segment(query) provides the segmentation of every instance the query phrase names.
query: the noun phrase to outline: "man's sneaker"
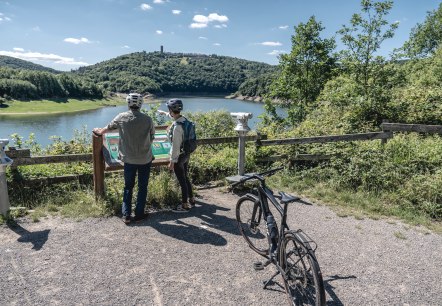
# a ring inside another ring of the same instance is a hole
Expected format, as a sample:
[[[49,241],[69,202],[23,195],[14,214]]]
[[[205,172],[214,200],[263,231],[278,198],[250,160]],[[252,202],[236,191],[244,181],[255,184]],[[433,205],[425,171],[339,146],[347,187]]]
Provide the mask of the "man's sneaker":
[[[127,225],[130,224],[131,220],[130,216],[123,216],[122,218],[123,222]]]
[[[189,209],[188,205],[184,204],[181,204],[177,205],[175,209],[172,209],[173,212],[180,213],[184,213],[189,212],[190,208]]]
[[[143,213],[143,215],[139,216],[135,216],[134,219],[135,222],[139,222],[147,218],[148,217],[148,213]]]

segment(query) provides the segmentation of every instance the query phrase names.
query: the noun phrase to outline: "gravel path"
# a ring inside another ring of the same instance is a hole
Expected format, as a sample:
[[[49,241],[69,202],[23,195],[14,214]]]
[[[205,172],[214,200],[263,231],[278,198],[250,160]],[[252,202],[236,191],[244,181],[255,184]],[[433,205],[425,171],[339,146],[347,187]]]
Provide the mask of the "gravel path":
[[[245,243],[237,230],[235,222],[235,204],[238,196],[212,189],[199,191],[200,197],[196,208],[186,215],[163,212],[153,213],[148,220],[127,227],[117,217],[79,221],[50,217],[35,223],[22,218],[15,227],[0,226],[0,305],[234,305],[285,305],[287,301],[282,288],[274,284],[267,290],[262,290],[262,281],[271,276],[275,269],[271,266],[260,272],[253,271],[253,262],[261,259]],[[344,218],[338,216],[326,206],[291,204],[289,211],[289,223],[293,229],[301,228],[318,243],[317,255],[324,277],[328,305],[442,305],[442,237],[429,231],[383,220]]]

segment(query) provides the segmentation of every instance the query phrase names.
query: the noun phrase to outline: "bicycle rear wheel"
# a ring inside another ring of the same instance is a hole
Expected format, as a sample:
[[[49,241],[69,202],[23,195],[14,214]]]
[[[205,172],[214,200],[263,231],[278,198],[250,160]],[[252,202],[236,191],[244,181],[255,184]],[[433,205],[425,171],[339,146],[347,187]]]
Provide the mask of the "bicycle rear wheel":
[[[280,265],[285,275],[282,275],[288,297],[291,305],[313,305],[320,306],[325,305],[325,294],[322,276],[319,265],[313,251],[307,241],[299,233],[293,232],[287,232],[283,240],[283,244],[280,249]]]
[[[256,252],[264,256],[268,254],[269,247],[266,234],[267,230],[266,224],[263,219],[262,210],[258,199],[250,195],[246,195],[239,199],[236,206],[236,217],[239,229],[242,235],[250,247]]]

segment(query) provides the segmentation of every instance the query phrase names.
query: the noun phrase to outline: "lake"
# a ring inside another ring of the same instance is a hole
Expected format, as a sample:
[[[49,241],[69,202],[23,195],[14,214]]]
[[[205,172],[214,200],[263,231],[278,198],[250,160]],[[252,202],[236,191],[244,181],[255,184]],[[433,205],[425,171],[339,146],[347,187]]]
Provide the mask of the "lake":
[[[0,138],[7,138],[11,139],[10,135],[16,133],[27,139],[31,133],[34,133],[38,143],[45,146],[51,143],[50,136],[61,136],[63,140],[69,140],[73,138],[74,134],[74,130],[82,130],[84,125],[90,131],[95,127],[103,127],[113,119],[120,112],[127,110],[127,105],[123,105],[115,107],[106,107],[95,110],[63,114],[22,116],[13,117],[0,115]],[[205,112],[215,110],[225,110],[229,112],[248,112],[253,114],[253,118],[249,122],[249,126],[253,129],[259,120],[258,116],[264,112],[263,104],[239,100],[210,97],[191,97],[187,98],[182,98],[184,105],[184,112]],[[166,98],[159,109],[167,110],[165,104]],[[149,109],[149,104],[144,104],[142,108]],[[282,109],[277,111],[282,114]]]

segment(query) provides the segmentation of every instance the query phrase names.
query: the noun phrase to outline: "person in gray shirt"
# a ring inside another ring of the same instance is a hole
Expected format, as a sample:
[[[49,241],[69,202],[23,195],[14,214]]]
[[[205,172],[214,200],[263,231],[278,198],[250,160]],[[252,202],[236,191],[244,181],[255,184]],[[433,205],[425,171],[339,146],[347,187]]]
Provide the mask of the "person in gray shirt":
[[[131,210],[133,189],[135,184],[135,179],[138,171],[138,192],[134,220],[139,221],[146,218],[145,208],[150,171],[153,158],[152,149],[152,142],[154,138],[155,130],[152,118],[140,111],[143,101],[142,95],[135,93],[131,93],[126,98],[128,105],[129,111],[118,114],[105,128],[96,128],[93,130],[96,134],[100,135],[112,130],[118,129],[119,135],[119,143],[118,145],[120,158],[124,165],[124,178],[125,184],[123,194],[123,202],[122,206],[123,222],[127,224],[131,223]]]

